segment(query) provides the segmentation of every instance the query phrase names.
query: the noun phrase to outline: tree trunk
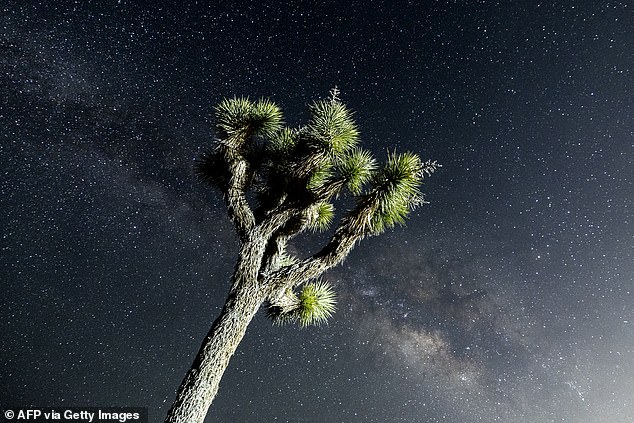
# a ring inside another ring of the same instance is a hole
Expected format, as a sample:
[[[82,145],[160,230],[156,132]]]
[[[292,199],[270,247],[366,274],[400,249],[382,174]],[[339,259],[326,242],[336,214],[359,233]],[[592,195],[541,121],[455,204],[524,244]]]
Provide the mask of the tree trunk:
[[[228,365],[230,359],[243,337],[249,324],[265,298],[263,291],[253,284],[243,282],[234,285],[219,317],[215,320],[192,365],[180,387],[175,401],[166,418],[165,423],[203,423],[209,408],[217,392],[221,378]]]

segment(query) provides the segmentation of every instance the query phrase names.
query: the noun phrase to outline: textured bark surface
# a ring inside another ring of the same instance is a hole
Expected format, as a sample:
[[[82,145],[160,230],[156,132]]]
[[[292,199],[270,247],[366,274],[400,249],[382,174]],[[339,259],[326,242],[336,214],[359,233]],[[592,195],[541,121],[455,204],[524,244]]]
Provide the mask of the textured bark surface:
[[[213,400],[218,390],[220,381],[229,361],[242,339],[250,322],[264,299],[263,293],[252,286],[243,285],[231,292],[221,313],[214,323],[201,348],[179,389],[177,397],[165,421],[171,423],[202,423]]]
[[[239,259],[233,278],[234,283],[220,315],[213,324],[178,391],[176,399],[166,418],[165,423],[202,423],[218,390],[221,378],[244,335],[248,326],[266,297],[266,292],[258,281],[258,271],[265,249],[266,242],[257,230],[253,230],[249,233],[248,240],[241,248]]]

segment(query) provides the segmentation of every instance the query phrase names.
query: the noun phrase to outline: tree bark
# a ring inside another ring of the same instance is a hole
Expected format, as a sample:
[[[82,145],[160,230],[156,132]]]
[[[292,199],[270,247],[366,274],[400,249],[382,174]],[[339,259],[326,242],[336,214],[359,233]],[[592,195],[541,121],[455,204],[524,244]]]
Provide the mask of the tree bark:
[[[243,337],[249,324],[265,298],[263,290],[258,288],[256,284],[242,283],[236,283],[230,293],[219,317],[215,320],[192,365],[180,387],[175,401],[166,418],[165,423],[203,423],[209,408],[218,390],[220,381],[230,359]]]

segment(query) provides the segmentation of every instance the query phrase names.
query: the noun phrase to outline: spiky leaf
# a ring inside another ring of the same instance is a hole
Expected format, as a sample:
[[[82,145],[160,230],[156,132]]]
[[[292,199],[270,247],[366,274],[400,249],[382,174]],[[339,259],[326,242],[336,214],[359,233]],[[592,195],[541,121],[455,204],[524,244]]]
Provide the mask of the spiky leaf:
[[[350,152],[342,156],[338,163],[337,168],[338,171],[346,181],[348,188],[352,194],[357,195],[361,193],[362,187],[371,177],[376,169],[376,162],[369,152],[361,149],[355,148]]]
[[[325,163],[314,171],[310,177],[308,181],[307,188],[310,190],[316,190],[322,187],[328,183],[333,175],[333,171],[331,163]]]
[[[249,124],[254,135],[265,137],[270,137],[280,130],[282,123],[283,116],[280,108],[273,102],[267,99],[260,99],[255,104],[251,112]]]
[[[308,215],[308,228],[315,231],[323,231],[327,229],[330,225],[334,217],[334,206],[329,203],[319,203],[312,207]]]
[[[239,147],[250,136],[270,136],[276,132],[281,128],[282,120],[282,113],[278,106],[269,100],[265,99],[261,99],[254,103],[246,97],[236,97],[223,100],[215,109],[215,122],[216,130],[222,142],[230,144],[233,147]]]
[[[334,156],[338,156],[346,152],[355,147],[358,141],[359,133],[350,111],[341,103],[337,101],[320,101],[313,104],[311,108],[312,116],[310,123],[306,126],[306,133],[310,141]]]
[[[371,225],[373,233],[379,233],[398,224],[404,224],[407,215],[411,209],[420,204],[422,197],[419,187],[421,183],[423,166],[419,157],[415,154],[407,152],[402,154],[390,153],[384,167],[375,175],[374,180],[375,189],[374,194],[377,198],[378,204],[371,221]]]
[[[244,140],[240,135],[244,133],[248,125],[254,105],[252,101],[245,97],[234,97],[234,98],[222,100],[215,108],[215,126],[219,137],[224,141],[234,140],[234,142],[240,142]]]
[[[317,325],[324,323],[332,316],[336,308],[336,295],[333,289],[328,283],[321,281],[316,281],[303,285],[299,295],[299,306],[294,313],[296,314],[298,323],[302,326]]]
[[[267,148],[271,154],[277,156],[281,156],[289,154],[295,146],[297,142],[297,131],[290,128],[282,128],[281,130],[271,136]]]

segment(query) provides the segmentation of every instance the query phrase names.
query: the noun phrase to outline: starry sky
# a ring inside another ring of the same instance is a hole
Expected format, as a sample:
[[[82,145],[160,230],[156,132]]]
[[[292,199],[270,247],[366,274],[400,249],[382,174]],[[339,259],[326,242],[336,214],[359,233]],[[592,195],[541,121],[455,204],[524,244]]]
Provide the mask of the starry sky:
[[[509,422],[631,423],[634,418],[634,169],[634,7],[630,1],[315,1],[49,1],[5,0],[0,7],[0,286],[0,404],[148,407],[151,421],[161,422],[205,334],[223,304],[237,252],[237,241],[218,195],[194,179],[192,161],[213,143],[212,107],[226,96],[269,97],[280,105],[290,126],[302,125],[307,116],[306,105],[338,86],[343,100],[355,113],[364,146],[383,160],[388,149],[410,150],[444,165],[422,188],[431,203],[415,211],[406,225],[360,243],[345,262],[325,276],[339,292],[338,311],[328,325],[315,328],[275,326],[260,312],[231,362],[207,419],[216,422]],[[305,256],[325,241],[325,235],[298,237],[291,250]]]

